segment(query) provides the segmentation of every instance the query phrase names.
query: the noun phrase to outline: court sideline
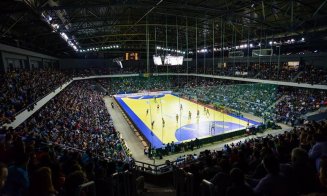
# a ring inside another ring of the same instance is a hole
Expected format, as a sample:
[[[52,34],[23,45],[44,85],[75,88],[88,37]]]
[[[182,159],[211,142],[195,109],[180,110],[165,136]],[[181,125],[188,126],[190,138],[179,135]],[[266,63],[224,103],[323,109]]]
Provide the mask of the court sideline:
[[[153,160],[151,160],[146,156],[144,154],[144,148],[142,144],[139,139],[133,132],[120,111],[120,109],[119,111],[116,104],[114,109],[113,110],[111,106],[112,98],[108,96],[105,96],[104,99],[105,104],[110,114],[113,121],[114,126],[116,130],[120,132],[122,138],[124,139],[126,144],[132,155],[135,160],[139,160],[143,162],[149,163],[153,163]]]

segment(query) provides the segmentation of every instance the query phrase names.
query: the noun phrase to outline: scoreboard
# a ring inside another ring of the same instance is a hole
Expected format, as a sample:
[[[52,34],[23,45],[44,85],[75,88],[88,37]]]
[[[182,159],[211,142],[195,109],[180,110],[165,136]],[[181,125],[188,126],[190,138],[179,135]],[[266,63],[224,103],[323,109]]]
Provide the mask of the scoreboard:
[[[137,52],[126,52],[125,54],[125,58],[126,62],[128,60],[139,60],[139,53]]]

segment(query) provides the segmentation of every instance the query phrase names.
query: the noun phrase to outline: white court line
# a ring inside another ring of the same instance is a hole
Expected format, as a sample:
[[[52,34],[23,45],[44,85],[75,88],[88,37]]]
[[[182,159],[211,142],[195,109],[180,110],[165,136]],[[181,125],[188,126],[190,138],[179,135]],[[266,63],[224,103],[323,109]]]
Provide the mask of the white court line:
[[[197,129],[185,127],[183,127],[183,129],[192,130],[192,131],[196,131]]]
[[[226,129],[224,128],[229,128],[229,126],[219,125],[215,125],[215,127],[223,128]]]

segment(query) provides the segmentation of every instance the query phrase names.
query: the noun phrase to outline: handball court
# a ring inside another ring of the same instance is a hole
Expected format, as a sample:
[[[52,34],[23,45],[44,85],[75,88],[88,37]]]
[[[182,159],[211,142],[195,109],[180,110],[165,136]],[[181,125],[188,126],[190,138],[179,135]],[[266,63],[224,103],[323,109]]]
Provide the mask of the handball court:
[[[133,122],[136,127],[147,139],[151,143],[152,147],[158,148],[162,148],[165,144],[173,142],[175,143],[186,142],[197,138],[199,139],[244,129],[248,126],[255,126],[261,124],[260,122],[247,118],[235,116],[223,113],[177,96],[168,91],[164,91],[160,92],[151,92],[114,95],[114,97],[121,107]]]

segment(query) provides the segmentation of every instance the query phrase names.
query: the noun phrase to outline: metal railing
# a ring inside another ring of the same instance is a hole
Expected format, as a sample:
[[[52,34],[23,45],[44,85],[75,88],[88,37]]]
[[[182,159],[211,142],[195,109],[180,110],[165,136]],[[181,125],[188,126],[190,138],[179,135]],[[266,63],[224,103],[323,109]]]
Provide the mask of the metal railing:
[[[200,185],[200,188],[201,196],[214,196],[214,185],[210,182],[204,179],[203,179]]]
[[[18,115],[27,109],[31,108],[34,105],[45,97],[47,96],[59,88],[61,88],[63,85],[72,80],[72,77],[71,79],[67,81],[62,84],[55,86],[54,89],[53,89],[44,95],[37,98],[35,101],[24,107],[20,110],[13,115],[16,116]]]
[[[81,194],[86,188],[88,190],[86,191],[88,196],[96,196],[96,192],[95,183],[94,181],[90,181],[88,182],[87,182],[78,186],[78,188],[75,193],[75,196],[80,196]],[[86,195],[84,194],[82,194],[82,195]]]
[[[165,162],[167,163],[159,164],[152,164],[140,161],[138,161],[134,160],[134,167],[139,171],[140,171],[156,175],[159,175],[167,173],[174,171],[174,169],[180,166],[180,164],[187,164],[195,162],[197,160],[192,160],[188,161],[184,159],[177,159],[179,160],[169,161]]]

